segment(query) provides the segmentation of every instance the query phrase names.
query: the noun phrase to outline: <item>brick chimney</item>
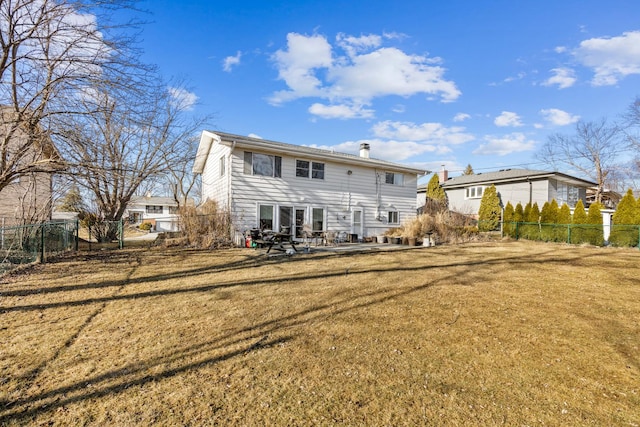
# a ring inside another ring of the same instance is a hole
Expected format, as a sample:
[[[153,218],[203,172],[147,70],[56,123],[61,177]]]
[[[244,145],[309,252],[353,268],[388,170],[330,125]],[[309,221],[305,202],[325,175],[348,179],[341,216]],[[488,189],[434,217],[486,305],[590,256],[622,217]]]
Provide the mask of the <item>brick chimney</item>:
[[[438,172],[439,178],[439,182],[442,183],[446,182],[448,179],[448,172],[445,168],[445,165],[442,165],[442,167],[439,173]]]
[[[365,158],[370,158],[370,145],[367,143],[361,143],[360,146],[360,157]]]

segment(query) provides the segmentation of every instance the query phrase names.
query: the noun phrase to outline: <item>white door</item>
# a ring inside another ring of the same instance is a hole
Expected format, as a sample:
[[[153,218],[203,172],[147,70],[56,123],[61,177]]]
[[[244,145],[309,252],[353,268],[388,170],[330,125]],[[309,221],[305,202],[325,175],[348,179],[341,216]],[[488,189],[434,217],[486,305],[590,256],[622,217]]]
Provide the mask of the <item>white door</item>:
[[[351,217],[351,225],[350,234],[358,234],[358,240],[363,238],[363,209],[353,209]]]

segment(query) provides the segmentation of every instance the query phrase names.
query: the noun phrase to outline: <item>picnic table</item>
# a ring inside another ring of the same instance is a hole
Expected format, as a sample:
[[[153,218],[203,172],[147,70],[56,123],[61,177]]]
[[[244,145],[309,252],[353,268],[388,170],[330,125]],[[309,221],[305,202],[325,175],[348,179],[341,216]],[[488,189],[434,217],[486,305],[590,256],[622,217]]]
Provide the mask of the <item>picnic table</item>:
[[[263,247],[267,247],[267,253],[269,253],[272,249],[280,251],[285,252],[289,249],[292,249],[297,252],[297,250],[295,246],[295,242],[292,235],[287,233],[268,233],[264,232],[261,239],[256,240],[256,243]]]

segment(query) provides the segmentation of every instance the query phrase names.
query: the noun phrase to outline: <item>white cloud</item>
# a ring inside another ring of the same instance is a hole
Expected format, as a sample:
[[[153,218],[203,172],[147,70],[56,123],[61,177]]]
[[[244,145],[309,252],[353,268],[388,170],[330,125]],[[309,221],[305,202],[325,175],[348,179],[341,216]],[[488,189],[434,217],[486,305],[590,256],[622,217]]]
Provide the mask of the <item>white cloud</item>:
[[[518,127],[523,125],[520,117],[517,113],[507,111],[503,111],[500,115],[495,118],[494,123],[496,126],[503,127]]]
[[[338,34],[335,49],[324,36],[317,35],[309,36],[289,32],[287,39],[287,48],[276,52],[272,58],[278,68],[279,78],[285,82],[287,89],[274,93],[270,99],[270,103],[277,104],[300,98],[315,97],[328,100],[333,104],[368,105],[373,98],[394,95],[407,97],[419,94],[439,97],[442,102],[452,102],[461,95],[454,82],[444,79],[445,69],[433,64],[441,59],[408,54],[394,47],[382,47],[383,41],[393,39],[388,35],[383,36],[371,35],[356,37]]]
[[[332,119],[336,118],[340,119],[369,118],[373,117],[374,110],[366,109],[361,105],[348,105],[344,104],[340,105],[326,105],[318,103],[315,103],[310,106],[308,110],[311,114],[327,119]]]
[[[567,88],[573,86],[576,81],[577,81],[574,70],[569,68],[561,67],[559,68],[555,68],[550,71],[555,74],[541,84],[547,86],[558,85],[558,88],[561,89]]]
[[[470,118],[472,117],[468,114],[464,113],[458,113],[454,116],[453,121],[456,122],[461,122]]]
[[[574,55],[581,64],[585,66],[593,69],[595,74],[592,80],[592,85],[596,86],[613,85],[617,83],[620,79],[632,74],[640,74],[640,31],[633,31],[629,32],[624,32],[621,36],[613,37],[592,38],[582,41],[579,46],[573,52]]]
[[[575,123],[580,120],[580,116],[571,114],[562,110],[558,109],[550,108],[552,109],[544,109],[540,110],[540,114],[543,116],[546,121],[554,125],[559,126],[563,126]]]
[[[253,138],[259,139],[263,139],[262,137],[256,134],[252,133],[251,132],[248,136],[248,137]]]
[[[315,76],[315,68],[332,68],[332,48],[325,38],[317,35],[309,37],[290,32],[287,36],[287,51],[279,50],[274,54],[273,58],[279,71],[279,78],[285,81],[290,90],[276,92],[271,99],[271,103],[278,104],[295,99],[308,96],[325,97],[327,92],[322,88],[322,81]]]
[[[427,153],[445,154],[451,151],[449,147],[424,142],[374,138],[354,141],[349,141],[329,147],[321,147],[319,148],[332,149],[339,152],[358,154],[361,143],[366,143],[370,145],[370,154],[372,158],[382,159],[394,162],[403,162],[407,159],[416,156]]]
[[[473,135],[466,133],[464,127],[446,127],[439,123],[427,123],[417,124],[409,122],[402,122],[384,121],[376,124],[371,128],[375,136],[388,139],[393,139],[424,142],[432,144],[445,145],[456,145],[468,142],[474,139]]]
[[[404,105],[400,104],[396,104],[392,109],[393,112],[398,113],[403,113],[406,111],[406,107]]]
[[[472,154],[485,155],[495,155],[502,156],[517,152],[530,151],[534,150],[536,142],[532,140],[528,140],[524,134],[520,133],[512,133],[501,137],[491,136],[485,136],[486,143],[481,144]]]
[[[563,53],[567,51],[567,48],[564,46],[559,46],[554,49],[554,51],[557,53]]]
[[[174,105],[181,110],[188,111],[192,110],[198,98],[194,93],[190,92],[183,88],[168,87],[168,90],[171,96]]]
[[[227,72],[231,72],[233,67],[239,65],[241,61],[241,58],[242,54],[239,50],[235,56],[230,56],[226,57],[223,61],[223,70]]]
[[[407,122],[399,122],[386,121],[375,124],[371,129],[374,135],[372,139],[349,141],[333,146],[322,146],[317,148],[331,149],[341,152],[359,154],[360,143],[368,143],[371,148],[371,157],[408,164],[406,160],[422,154],[429,153],[441,155],[453,152],[451,146],[465,143],[474,139],[473,135],[464,132],[464,127],[452,127],[448,128],[438,123],[428,123],[418,124]],[[416,167],[426,167],[426,162]]]

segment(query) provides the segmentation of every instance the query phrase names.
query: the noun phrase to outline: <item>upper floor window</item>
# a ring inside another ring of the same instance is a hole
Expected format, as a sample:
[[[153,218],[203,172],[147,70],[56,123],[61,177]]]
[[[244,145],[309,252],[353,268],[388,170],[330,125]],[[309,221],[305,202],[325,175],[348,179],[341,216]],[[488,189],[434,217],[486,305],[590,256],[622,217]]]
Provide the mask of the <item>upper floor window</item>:
[[[226,172],[225,163],[225,157],[223,156],[219,158],[220,176],[224,176]]]
[[[159,205],[146,205],[146,213],[151,214],[162,214],[163,212],[163,206]]]
[[[389,211],[388,214],[388,223],[391,224],[399,224],[399,215],[398,211]]]
[[[472,186],[474,187],[470,187],[466,188],[465,198],[469,199],[478,198],[482,198],[483,194],[484,188],[483,186]]]
[[[169,214],[177,214],[179,209],[178,206],[169,206]]]
[[[318,179],[324,179],[325,164],[317,162],[311,162],[304,160],[296,160],[296,176],[299,177]]]
[[[396,185],[401,186],[403,185],[403,174],[396,173],[390,172],[386,172],[385,175],[385,183],[388,184]]]
[[[281,177],[282,159],[280,156],[269,155],[245,151],[244,156],[244,172],[245,174],[276,177]]]

